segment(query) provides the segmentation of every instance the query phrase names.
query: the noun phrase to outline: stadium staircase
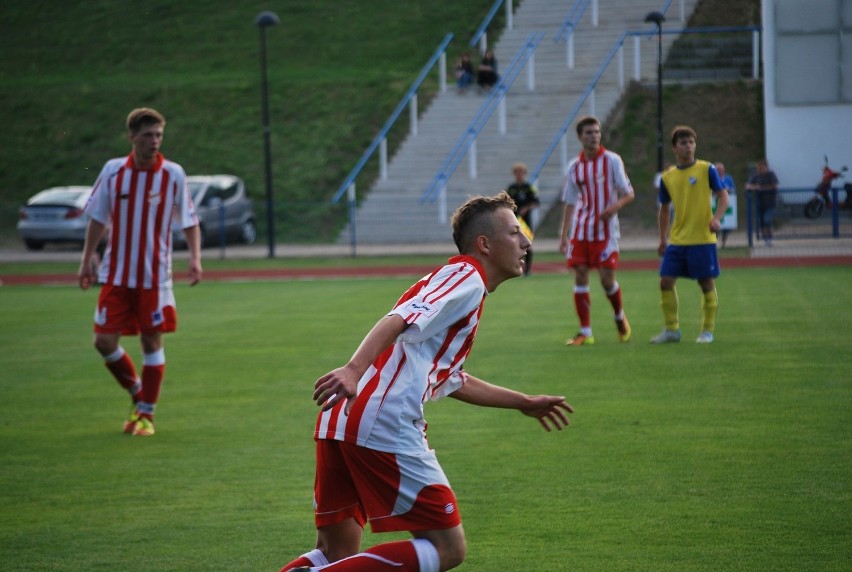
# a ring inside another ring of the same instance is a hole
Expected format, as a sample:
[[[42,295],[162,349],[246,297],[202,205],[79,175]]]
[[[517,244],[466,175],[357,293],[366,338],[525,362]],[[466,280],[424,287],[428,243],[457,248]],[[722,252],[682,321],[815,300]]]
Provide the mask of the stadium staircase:
[[[561,125],[622,33],[628,30],[655,29],[643,20],[647,13],[661,9],[662,0],[599,0],[599,20],[597,28],[592,25],[591,8],[586,11],[574,32],[574,68],[568,70],[565,41],[553,41],[573,3],[553,0],[523,0],[514,13],[513,30],[504,30],[493,47],[500,69],[510,63],[531,32],[545,32],[546,36],[535,53],[534,91],[528,90],[526,69],[506,94],[506,134],[500,134],[496,113],[477,138],[477,178],[469,178],[468,156],[459,165],[447,185],[446,210],[450,213],[470,195],[494,193],[512,183],[511,164],[522,160],[532,169],[539,161]],[[422,114],[417,135],[409,135],[388,163],[388,178],[376,180],[355,214],[356,244],[417,244],[449,241],[451,237],[449,222],[441,219],[439,203],[421,203],[422,195],[485,99],[474,87],[464,95],[457,94],[454,82],[449,82],[447,91],[437,96]],[[595,114],[604,120],[615,107],[623,92],[615,72],[617,66],[614,61],[598,83],[595,93]],[[543,168],[538,183],[543,213],[558,199],[563,173],[558,147]],[[656,81],[656,35],[641,37],[642,81]],[[633,47],[630,39],[625,45],[624,62],[626,83],[632,75]],[[669,9],[667,18],[671,27],[684,27],[676,0]],[[568,138],[568,158],[577,155],[580,147],[572,131]],[[663,34],[664,57],[676,36]],[[699,0],[685,0],[686,21]],[[350,243],[352,232],[348,226],[340,235],[340,243]],[[478,61],[476,50],[471,48],[474,64]],[[579,112],[589,113],[588,101]]]

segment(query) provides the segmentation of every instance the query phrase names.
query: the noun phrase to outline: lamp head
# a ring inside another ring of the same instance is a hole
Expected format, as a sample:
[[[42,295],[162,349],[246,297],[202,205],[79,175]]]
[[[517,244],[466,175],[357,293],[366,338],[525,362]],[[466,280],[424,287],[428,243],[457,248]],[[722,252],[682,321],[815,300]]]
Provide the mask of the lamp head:
[[[280,19],[274,12],[268,11],[263,11],[256,16],[255,22],[258,27],[264,28],[280,24]]]
[[[664,15],[659,12],[655,11],[647,14],[644,21],[647,22],[652,22],[661,27],[662,23],[666,19]]]

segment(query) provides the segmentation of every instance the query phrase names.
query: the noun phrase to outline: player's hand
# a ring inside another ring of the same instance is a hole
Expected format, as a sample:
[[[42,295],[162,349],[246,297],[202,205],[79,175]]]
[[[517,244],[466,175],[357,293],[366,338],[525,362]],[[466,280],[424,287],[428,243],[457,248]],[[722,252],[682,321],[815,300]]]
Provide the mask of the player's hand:
[[[537,418],[544,429],[549,432],[553,429],[560,430],[571,423],[566,414],[575,412],[572,406],[566,402],[564,397],[558,396],[538,395],[540,396],[531,396],[527,405],[520,409],[522,413],[528,416]]]
[[[710,220],[709,227],[712,232],[715,232],[721,229],[721,225],[720,221],[719,221],[715,219],[715,218]]]
[[[658,255],[662,257],[665,253],[667,245],[665,241],[664,241],[659,244],[658,249]]]
[[[94,258],[82,260],[78,272],[78,282],[81,289],[86,290],[91,286],[96,283],[96,273],[97,263]]]
[[[319,378],[315,384],[315,390],[312,398],[324,412],[332,408],[343,399],[347,399],[347,403],[345,407],[345,413],[348,414],[351,408],[357,394],[357,384],[360,377],[354,374],[347,366],[343,366],[332,371]]]
[[[188,269],[189,273],[189,278],[190,286],[194,286],[201,281],[203,273],[202,267],[200,262],[196,262],[190,261]]]

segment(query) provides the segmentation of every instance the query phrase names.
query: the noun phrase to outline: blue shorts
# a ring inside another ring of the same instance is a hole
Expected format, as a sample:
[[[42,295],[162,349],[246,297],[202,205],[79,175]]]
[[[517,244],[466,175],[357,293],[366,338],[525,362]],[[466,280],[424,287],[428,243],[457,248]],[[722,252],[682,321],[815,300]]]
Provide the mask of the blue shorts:
[[[709,278],[716,278],[721,274],[717,256],[717,249],[715,244],[685,245],[667,245],[660,267],[660,276],[683,277],[699,280]]]

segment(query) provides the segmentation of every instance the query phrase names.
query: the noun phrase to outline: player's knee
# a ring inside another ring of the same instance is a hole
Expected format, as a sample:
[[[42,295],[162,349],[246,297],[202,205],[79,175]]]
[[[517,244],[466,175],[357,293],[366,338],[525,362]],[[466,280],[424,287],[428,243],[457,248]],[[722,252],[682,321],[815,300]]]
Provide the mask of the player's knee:
[[[460,544],[454,545],[446,556],[442,554],[441,558],[442,566],[442,570],[448,570],[456,567],[462,564],[466,557],[467,546],[465,541],[463,540]]]
[[[96,350],[103,356],[108,356],[114,353],[118,347],[118,343],[110,337],[98,336],[96,335],[93,340],[93,344]]]
[[[466,558],[467,546],[464,535],[458,535],[439,543],[436,547],[439,554],[441,566],[441,570],[449,570],[462,564]]]

